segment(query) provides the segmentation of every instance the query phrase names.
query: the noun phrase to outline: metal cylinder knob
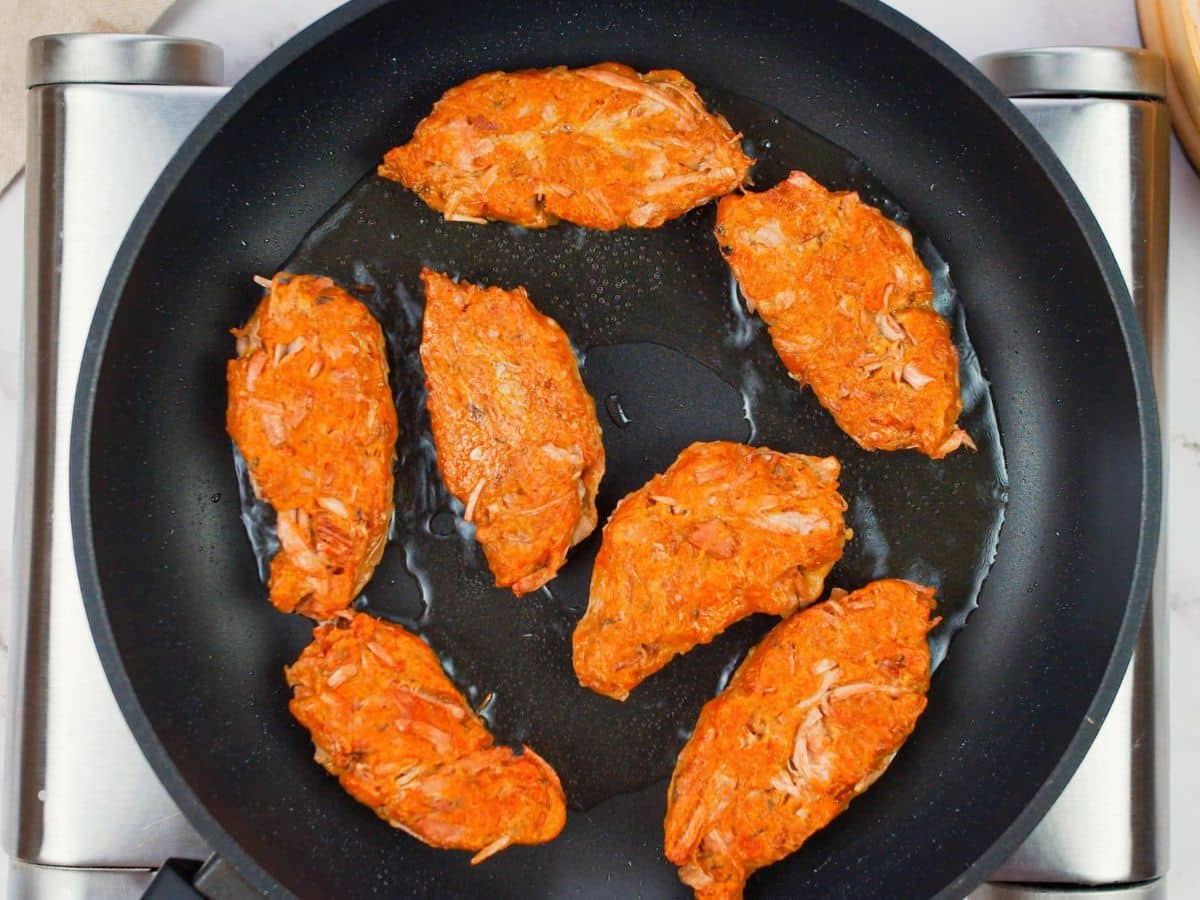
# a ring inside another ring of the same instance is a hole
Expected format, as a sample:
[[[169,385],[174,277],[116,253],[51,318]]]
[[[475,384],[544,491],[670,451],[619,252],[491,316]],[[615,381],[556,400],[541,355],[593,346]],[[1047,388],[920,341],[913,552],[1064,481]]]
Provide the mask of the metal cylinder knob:
[[[991,53],[978,58],[975,63],[991,81],[1010,97],[1063,96],[1120,97],[1162,99],[1166,97],[1167,81],[1164,60],[1159,54],[1138,48],[1121,47],[1062,46]]]
[[[223,79],[224,62],[222,48],[205,41],[156,35],[70,33],[37,36],[29,42],[26,75],[27,87],[52,84],[89,83],[220,86]]]

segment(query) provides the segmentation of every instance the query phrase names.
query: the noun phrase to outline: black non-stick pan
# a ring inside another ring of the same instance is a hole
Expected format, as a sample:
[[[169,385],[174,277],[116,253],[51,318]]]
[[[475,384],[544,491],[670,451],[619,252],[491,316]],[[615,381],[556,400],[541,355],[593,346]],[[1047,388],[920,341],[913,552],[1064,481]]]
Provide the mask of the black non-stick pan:
[[[364,0],[347,5],[284,46],[230,92],[187,141],[148,197],[115,261],[86,347],[72,437],[72,511],[81,583],[100,654],[126,717],[155,770],[198,831],[261,892],[311,897],[482,896],[686,897],[661,849],[666,776],[699,706],[771,621],[754,618],[651,678],[624,706],[582,691],[570,677],[569,632],[582,611],[598,534],[581,546],[550,589],[519,600],[492,587],[459,513],[436,479],[415,354],[422,305],[415,275],[421,263],[502,286],[520,285],[571,334],[600,412],[609,462],[601,514],[694,439],[726,438],[839,457],[856,536],[830,582],[850,589],[884,574],[936,584],[947,623],[935,636],[940,657],[925,715],[884,779],[798,853],[751,879],[748,897],[961,896],[1005,858],[1045,812],[1090,744],[1127,664],[1148,583],[1161,499],[1157,423],[1149,372],[1129,300],[1097,225],[1063,170],[1021,115],[958,56],[910,22],[874,2],[538,5]],[[444,89],[486,70],[607,61],[683,70],[746,137],[760,188],[800,166],[833,187],[853,188],[913,229],[955,328],[963,363],[967,426],[981,446],[935,463],[911,453],[865,454],[840,433],[811,397],[788,382],[760,327],[742,310],[711,236],[711,205],[657,230],[595,234],[564,225],[546,232],[442,222],[404,190],[371,174],[382,152],[405,139]],[[328,274],[359,291],[386,328],[401,428],[395,535],[362,603],[423,633],[503,741],[530,743],[559,769],[572,805],[566,832],[546,847],[515,847],[472,869],[463,854],[430,849],[383,825],[312,761],[308,735],[288,716],[282,671],[309,638],[310,623],[270,607],[244,525],[271,521],[243,502],[223,419],[230,334],[259,300],[250,277],[289,266]]]

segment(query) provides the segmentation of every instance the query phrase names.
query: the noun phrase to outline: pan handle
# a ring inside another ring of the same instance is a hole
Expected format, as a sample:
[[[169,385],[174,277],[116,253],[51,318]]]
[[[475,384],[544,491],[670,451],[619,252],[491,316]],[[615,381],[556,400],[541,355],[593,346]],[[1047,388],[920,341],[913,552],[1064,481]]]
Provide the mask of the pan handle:
[[[263,896],[251,887],[234,868],[214,853],[202,864],[196,860],[169,859],[160,867],[142,896],[142,900],[254,900]]]
[[[192,860],[168,859],[158,870],[142,896],[142,900],[199,900],[202,896],[193,885],[193,879],[200,866],[199,862]]]

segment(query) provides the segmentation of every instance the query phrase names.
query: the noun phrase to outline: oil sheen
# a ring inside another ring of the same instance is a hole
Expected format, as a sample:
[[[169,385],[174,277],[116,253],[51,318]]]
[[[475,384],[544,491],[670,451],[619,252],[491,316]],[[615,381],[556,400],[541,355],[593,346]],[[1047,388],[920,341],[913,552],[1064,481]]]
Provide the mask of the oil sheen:
[[[744,98],[709,92],[706,99],[744,135],[756,187],[769,187],[799,168],[833,189],[852,189],[913,231],[917,248],[934,277],[937,309],[950,320],[960,359],[964,425],[979,447],[935,462],[913,452],[868,454],[843,435],[812,395],[789,380],[759,319],[747,312],[712,236],[715,212],[711,203],[657,229],[600,233],[565,224],[539,232],[510,226],[448,223],[399,185],[368,175],[329,213],[279,269],[330,276],[362,298],[384,327],[400,427],[396,469],[396,508],[388,550],[357,606],[417,631],[438,652],[448,672],[504,743],[528,743],[555,766],[572,806],[585,809],[621,793],[662,785],[703,704],[725,684],[739,659],[777,620],[760,615],[739,623],[708,645],[677,659],[618,703],[579,687],[571,666],[571,635],[586,607],[599,530],[575,548],[562,572],[545,588],[520,599],[495,587],[470,525],[438,476],[418,352],[423,304],[418,275],[422,265],[483,284],[526,287],[534,304],[564,327],[576,351],[603,430],[608,469],[597,499],[602,523],[622,496],[665,468],[692,441],[728,439],[794,452],[839,457],[853,538],[827,584],[852,590],[877,577],[905,577],[936,587],[942,624],[930,635],[936,664],[975,605],[996,549],[1007,493],[1004,457],[987,382],[966,330],[972,298],[959,298],[933,236],[926,235],[862,162],[794,121]],[[276,547],[270,511],[253,499],[241,465],[243,513],[263,573]]]

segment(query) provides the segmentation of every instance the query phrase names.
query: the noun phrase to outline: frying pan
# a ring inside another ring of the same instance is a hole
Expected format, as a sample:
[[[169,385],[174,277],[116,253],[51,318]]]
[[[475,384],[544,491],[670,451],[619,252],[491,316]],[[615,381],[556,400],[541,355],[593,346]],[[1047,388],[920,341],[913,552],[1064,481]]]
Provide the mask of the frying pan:
[[[289,719],[281,670],[305,642],[309,624],[269,608],[238,518],[237,486],[223,425],[228,328],[244,320],[257,300],[249,276],[274,272],[324,214],[372,169],[383,149],[401,141],[444,89],[482,71],[617,59],[640,69],[678,67],[699,84],[769,105],[863,160],[945,257],[967,308],[972,339],[991,390],[1009,467],[1006,520],[978,608],[935,675],[927,713],[885,778],[799,853],[753,878],[750,896],[917,897],[964,895],[1006,857],[1042,816],[1089,747],[1127,664],[1148,586],[1160,506],[1158,427],[1149,371],[1129,299],[1097,224],[1059,163],[1023,118],[959,56],[899,15],[869,0],[791,4],[701,3],[677,10],[651,3],[592,4],[569,10],[529,3],[359,1],[338,10],[284,46],[234,88],[191,135],[150,193],[114,263],[94,321],[82,366],[72,438],[71,511],[82,590],[100,654],[126,718],[156,772],[195,827],[255,888],[270,896],[687,896],[660,854],[664,784],[623,792],[571,815],[564,835],[544,848],[514,848],[473,869],[457,854],[431,850],[383,826],[312,763],[307,736]],[[688,316],[645,290],[643,318],[678,324]],[[621,748],[599,721],[589,734],[597,766]],[[521,646],[493,650],[523,659]],[[891,454],[897,470],[914,454]],[[530,613],[509,597],[513,617]]]

